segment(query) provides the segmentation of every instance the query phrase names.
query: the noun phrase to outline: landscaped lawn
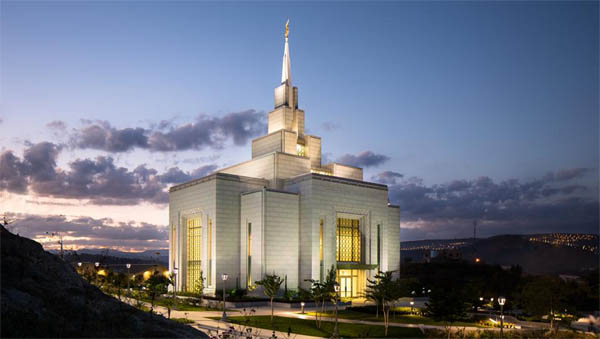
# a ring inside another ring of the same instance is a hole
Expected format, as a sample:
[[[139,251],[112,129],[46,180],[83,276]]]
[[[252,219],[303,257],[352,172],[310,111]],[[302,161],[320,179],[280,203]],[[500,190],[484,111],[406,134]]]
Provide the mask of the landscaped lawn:
[[[417,315],[400,314],[396,315],[392,312],[390,312],[390,322],[409,324],[414,324],[435,325],[446,326],[450,324],[446,322],[440,322],[428,317]],[[354,311],[344,310],[340,310],[338,313],[339,318],[356,320],[384,322],[383,316],[380,312],[379,318],[372,314]],[[457,321],[450,325],[455,326],[487,327],[480,324],[476,321],[472,322]],[[332,311],[323,313],[323,317],[335,317],[335,313]],[[306,314],[314,317],[316,312],[307,312]]]
[[[172,318],[170,319],[180,323],[185,324],[193,324],[194,322],[195,321],[185,318]]]
[[[172,309],[172,310],[183,311],[222,311],[222,308],[218,309],[205,307],[206,306],[199,306],[191,305],[182,300],[178,300]],[[158,306],[167,307],[167,301],[163,298],[159,298],[155,300],[155,305]],[[142,298],[143,302],[151,303],[151,299],[147,298]]]
[[[290,328],[292,333],[306,335],[324,337],[331,337],[334,327],[334,322],[323,321],[321,328],[316,328],[315,320],[308,320],[275,316],[272,324],[269,315],[264,316],[237,317],[229,317],[230,322],[256,328],[260,328],[279,331],[287,333]],[[340,337],[353,337],[357,338],[376,337],[384,337],[385,330],[383,325],[369,325],[359,324],[339,323],[338,326]],[[390,326],[388,337],[399,338],[419,338],[424,337],[423,333],[417,328],[407,328]],[[213,317],[217,321],[221,317]],[[250,320],[246,323],[246,319]]]

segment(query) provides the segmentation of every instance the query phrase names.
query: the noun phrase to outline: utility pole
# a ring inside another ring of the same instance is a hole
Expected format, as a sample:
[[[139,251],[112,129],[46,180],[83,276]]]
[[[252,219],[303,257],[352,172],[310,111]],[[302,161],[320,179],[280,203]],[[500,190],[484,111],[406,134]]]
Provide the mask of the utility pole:
[[[61,259],[64,259],[64,255],[63,244],[64,246],[63,235],[59,232],[53,232],[51,233],[47,232],[45,233],[53,237],[57,237],[59,238],[58,243],[61,247],[60,248],[60,255]]]

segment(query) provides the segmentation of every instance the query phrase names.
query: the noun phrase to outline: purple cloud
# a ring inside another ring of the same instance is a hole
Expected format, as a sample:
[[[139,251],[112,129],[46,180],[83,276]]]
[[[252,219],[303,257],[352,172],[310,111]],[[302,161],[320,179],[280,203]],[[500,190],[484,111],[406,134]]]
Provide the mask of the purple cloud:
[[[376,154],[371,151],[364,151],[356,155],[346,154],[337,159],[337,162],[363,168],[369,167],[373,167],[378,166],[384,163],[390,159],[388,156],[381,154]]]
[[[159,152],[168,152],[195,149],[201,149],[208,147],[215,149],[222,149],[227,140],[232,140],[235,145],[245,145],[250,138],[257,136],[266,132],[266,124],[264,114],[253,110],[229,113],[221,117],[211,117],[204,115],[199,116],[194,122],[177,126],[171,121],[161,121],[153,130],[139,127],[118,129],[106,121],[83,121],[86,125],[80,129],[76,129],[71,137],[70,143],[72,147],[83,149],[94,149],[117,153],[129,151],[136,148]]]

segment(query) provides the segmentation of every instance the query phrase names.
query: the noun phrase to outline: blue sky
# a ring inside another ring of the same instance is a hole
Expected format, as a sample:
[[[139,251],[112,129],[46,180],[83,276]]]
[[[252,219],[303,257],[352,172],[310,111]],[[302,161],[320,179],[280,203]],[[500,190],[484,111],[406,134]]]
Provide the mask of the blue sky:
[[[563,170],[587,169],[573,179],[587,190],[577,190],[578,197],[598,201],[598,73],[598,2],[338,2],[316,3],[92,2],[3,2],[1,6],[1,65],[0,142],[4,152],[11,151],[19,158],[33,144],[45,141],[65,145],[72,130],[86,125],[81,119],[106,121],[116,128],[146,128],[167,119],[178,125],[194,121],[200,113],[214,118],[249,110],[267,113],[273,106],[273,89],[279,82],[283,49],[283,26],[288,16],[291,21],[290,41],[293,80],[300,93],[300,106],[305,110],[309,132],[323,137],[323,150],[330,160],[366,151],[384,155],[390,160],[365,168],[366,180],[386,171],[420,179],[420,186],[430,189],[459,180],[474,181],[485,176],[498,183],[515,178],[526,183]],[[114,154],[100,149],[63,147],[57,159],[57,168],[67,168],[73,160],[111,155],[116,165],[132,170],[141,163],[162,173],[174,166],[188,172],[205,165],[223,166],[246,160],[250,155],[250,144],[236,145],[229,141],[223,150],[208,147],[170,152],[156,152],[138,149]],[[415,230],[424,219],[436,224],[438,232],[406,233],[407,237],[462,236],[462,227],[472,215],[441,222],[407,211]],[[53,200],[30,191],[21,195],[6,191],[2,197],[18,214],[28,211],[26,200]],[[140,202],[142,208],[162,211],[140,222],[166,224],[166,208]],[[99,218],[94,202],[76,207],[71,213]],[[584,212],[588,226],[561,226],[563,230],[590,231],[589,220],[597,220],[597,209]],[[62,121],[67,128],[57,132],[46,125],[53,121]],[[114,207],[115,220],[129,220],[127,214]],[[45,215],[58,214],[55,207],[43,209]]]

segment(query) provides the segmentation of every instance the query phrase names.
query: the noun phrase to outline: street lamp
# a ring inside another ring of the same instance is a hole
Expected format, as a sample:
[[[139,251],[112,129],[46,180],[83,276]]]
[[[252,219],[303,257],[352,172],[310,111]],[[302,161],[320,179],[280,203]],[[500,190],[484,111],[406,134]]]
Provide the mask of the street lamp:
[[[132,264],[128,263],[126,265],[128,271],[127,282],[127,288],[129,294],[130,286],[130,279],[131,281],[130,270],[131,265]]]
[[[411,310],[411,314],[413,314],[414,302],[415,301],[410,301]]]
[[[80,267],[82,266],[82,262],[78,262],[77,266],[78,264],[78,267]]]
[[[95,262],[95,264],[94,264],[96,268],[98,268],[100,264],[99,262]]]
[[[173,304],[175,307],[176,303],[176,281],[178,270],[177,266],[176,268],[175,266],[173,269],[173,275],[172,273],[173,279]]]
[[[503,337],[503,321],[504,317],[503,312],[503,307],[506,301],[507,300],[503,297],[501,295],[498,299],[498,302],[501,307],[501,321],[500,334],[500,338],[502,339]]]
[[[223,285],[223,312],[221,320],[224,322],[226,322],[228,321],[225,309],[225,282],[226,282],[228,278],[228,274],[227,273],[223,273],[221,277],[222,277]]]
[[[340,288],[340,286],[338,282],[337,281],[334,283],[335,299],[335,324],[333,336],[335,338],[339,338],[338,323],[338,299]]]

